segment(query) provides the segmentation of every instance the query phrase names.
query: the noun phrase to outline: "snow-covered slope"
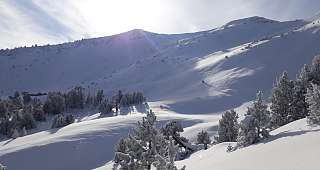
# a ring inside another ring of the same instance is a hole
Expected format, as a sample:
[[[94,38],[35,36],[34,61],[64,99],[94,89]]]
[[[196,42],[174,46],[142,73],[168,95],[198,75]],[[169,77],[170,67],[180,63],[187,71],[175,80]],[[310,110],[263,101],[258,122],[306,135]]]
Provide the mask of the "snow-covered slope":
[[[170,35],[156,34],[139,30],[135,30],[113,36],[79,41],[60,45],[28,48],[22,48],[14,50],[8,50],[0,52],[0,79],[1,83],[0,94],[5,95],[11,94],[15,91],[31,91],[35,92],[42,91],[56,90],[60,89],[65,90],[75,85],[82,85],[91,89],[102,88],[109,92],[120,89],[138,89],[146,92],[149,98],[159,99],[170,94],[176,94],[175,89],[180,88],[180,84],[166,84],[166,88],[152,88],[152,93],[150,87],[155,85],[163,87],[163,83],[154,81],[166,81],[171,77],[181,77],[181,83],[188,82],[196,86],[202,79],[202,73],[196,72],[186,78],[180,75],[185,69],[189,70],[193,68],[196,61],[209,54],[219,51],[225,51],[233,47],[274,34],[287,31],[304,24],[305,21],[279,22],[257,17],[254,17],[232,22],[220,28],[208,31],[195,33],[176,35]],[[194,93],[190,88],[189,93]]]
[[[258,17],[252,17],[231,22],[221,27],[208,31],[186,34],[170,35],[158,34],[137,30],[113,36],[79,41],[60,45],[17,49],[0,51],[0,96],[11,94],[16,90],[22,91],[43,92],[51,90],[65,90],[75,85],[81,85],[93,91],[97,89],[104,89],[108,95],[120,89],[126,91],[143,91],[151,102],[150,104],[161,120],[176,119],[184,119],[186,130],[183,135],[192,140],[200,130],[207,129],[211,135],[215,134],[217,129],[217,122],[220,117],[220,112],[233,108],[243,114],[249,101],[253,99],[258,89],[269,93],[275,79],[282,71],[287,70],[292,79],[304,63],[310,63],[313,56],[320,54],[320,34],[317,30],[319,26],[311,23],[318,21],[296,21],[280,22]],[[89,116],[82,121],[57,130],[45,131],[12,140],[0,142],[0,161],[8,166],[9,170],[30,169],[74,169],[81,170],[97,168],[108,169],[110,164],[104,165],[112,159],[114,145],[121,137],[125,136],[134,123],[141,118],[140,112],[132,115],[95,119],[97,116]],[[243,161],[248,161],[239,167],[243,169],[250,169],[250,158],[261,164],[263,153],[260,149],[269,153],[281,151],[282,156],[287,153],[287,143],[291,142],[290,147],[302,147],[302,143],[306,142],[314,147],[319,138],[317,128],[309,130],[304,119],[274,131],[273,140],[231,153],[225,153],[225,144],[215,146],[209,150],[197,153],[185,162],[179,162],[180,165],[185,164],[191,169],[195,169],[192,163],[203,162],[201,168],[206,169],[214,167],[213,162],[217,163],[217,169],[233,169],[232,164],[228,160],[235,160],[239,165]],[[302,153],[318,154],[317,150],[298,151]],[[296,162],[303,154],[296,158],[292,156],[292,161]],[[280,161],[269,156],[270,161]],[[286,169],[285,164],[281,164],[280,169]],[[278,169],[272,167],[266,166],[266,169]],[[212,159],[203,158],[208,154]],[[288,152],[294,155],[294,150]],[[239,158],[243,156],[250,156],[247,158]],[[316,166],[312,164],[310,169]]]
[[[218,144],[204,151],[200,151],[194,154],[188,159],[178,162],[179,166],[186,165],[190,169],[205,170],[209,169],[230,170],[253,170],[257,169],[262,170],[278,169],[285,170],[299,170],[303,169],[308,170],[316,170],[320,168],[317,163],[320,152],[318,145],[320,141],[320,126],[313,127],[307,126],[306,119],[302,119],[284,126],[271,132],[271,138],[265,141],[230,153],[226,152],[227,143]]]
[[[72,124],[63,128],[45,131],[11,140],[0,142],[0,161],[8,166],[8,170],[32,169],[33,170],[43,169],[50,170],[88,170],[102,166],[114,158],[114,146],[122,137],[126,137],[129,131],[138,120],[140,121],[143,115],[140,111],[135,111],[127,115],[89,120]],[[174,119],[183,120],[183,125],[184,127],[199,126],[206,125],[208,121],[217,121],[219,117],[214,115],[214,117],[205,115],[197,117],[193,115],[182,115],[164,111],[154,108],[154,109],[158,114],[157,116],[161,126],[164,121]],[[191,133],[196,132],[193,127],[193,129],[186,128],[186,133]]]

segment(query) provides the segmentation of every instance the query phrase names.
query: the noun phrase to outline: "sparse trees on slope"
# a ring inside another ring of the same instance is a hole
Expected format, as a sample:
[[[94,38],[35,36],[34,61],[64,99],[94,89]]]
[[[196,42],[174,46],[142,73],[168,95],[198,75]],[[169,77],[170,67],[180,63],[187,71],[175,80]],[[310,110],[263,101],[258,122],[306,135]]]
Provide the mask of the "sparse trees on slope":
[[[267,108],[269,107],[265,104],[264,104],[262,99],[263,95],[261,91],[260,90],[257,94],[256,100],[254,101],[252,106],[250,107],[248,107],[247,115],[252,115],[253,118],[256,119],[257,123],[257,128],[258,136],[261,137],[267,137],[268,135],[267,129],[269,125],[270,121],[270,113]]]
[[[170,147],[170,141],[166,140],[164,136],[156,129],[156,116],[151,110],[148,112],[146,117],[143,117],[142,122],[138,122],[137,126],[135,127],[133,131],[128,138],[121,139],[119,143],[116,147],[116,151],[114,161],[114,169],[142,169],[140,170],[146,169],[150,170],[153,164],[157,169],[161,170],[168,169],[174,170],[175,166],[171,163],[174,158],[172,158],[175,154],[176,150],[172,150],[172,147]]]
[[[271,126],[274,128],[287,124],[289,121],[288,117],[289,113],[291,110],[291,105],[293,98],[293,82],[289,80],[287,72],[284,72],[278,81],[273,89],[271,99],[271,104],[270,109],[272,110],[271,121]]]
[[[307,116],[309,124],[320,124],[320,86],[314,84],[313,83],[312,88],[308,89],[307,94],[307,101],[309,105],[309,108],[308,108],[310,112],[308,118]]]
[[[208,144],[212,143],[211,142],[210,138],[207,132],[208,131],[203,131],[199,132],[197,136],[197,140],[198,144],[203,144],[204,146],[205,151],[208,147]]]
[[[237,138],[238,132],[238,125],[237,121],[238,117],[237,113],[233,110],[231,110],[226,112],[222,115],[222,119],[219,120],[218,133],[218,137],[215,139],[219,142],[235,142]]]

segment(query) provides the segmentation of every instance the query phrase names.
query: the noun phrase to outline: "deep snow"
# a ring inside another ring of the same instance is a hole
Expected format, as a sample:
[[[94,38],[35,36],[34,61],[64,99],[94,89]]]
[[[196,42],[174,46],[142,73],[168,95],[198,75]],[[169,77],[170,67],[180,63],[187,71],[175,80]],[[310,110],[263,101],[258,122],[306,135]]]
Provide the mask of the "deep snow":
[[[310,63],[312,58],[320,52],[318,45],[320,43],[319,20],[278,22],[259,17],[253,17],[231,22],[219,28],[202,32],[177,35],[170,35],[158,34],[137,30],[113,36],[79,41],[60,45],[0,51],[0,96],[11,94],[16,90],[22,91],[41,92],[52,90],[66,90],[75,85],[82,85],[92,91],[102,88],[107,94],[111,94],[120,89],[124,91],[141,91],[145,93],[150,101],[150,107],[154,110],[161,121],[176,119],[184,120],[183,124],[185,128],[184,136],[194,141],[197,133],[206,128],[210,135],[215,135],[217,128],[217,124],[223,111],[234,108],[242,115],[258,90],[262,90],[268,95],[275,79],[282,71],[287,70],[293,79],[304,63]],[[102,118],[94,112],[78,117],[78,122],[60,129],[47,130],[13,140],[0,141],[0,161],[7,165],[9,170],[32,169],[84,170],[97,168],[102,169],[110,168],[115,143],[129,131],[136,121],[140,120],[144,111],[139,109],[135,109],[131,114]],[[273,136],[269,141],[230,153],[225,152],[226,144],[219,144],[206,151],[199,151],[186,160],[178,162],[179,165],[187,165],[187,169],[266,169],[318,169],[317,165],[313,162],[319,153],[316,144],[320,142],[318,127],[312,128],[306,125],[305,120],[300,120],[272,132]]]

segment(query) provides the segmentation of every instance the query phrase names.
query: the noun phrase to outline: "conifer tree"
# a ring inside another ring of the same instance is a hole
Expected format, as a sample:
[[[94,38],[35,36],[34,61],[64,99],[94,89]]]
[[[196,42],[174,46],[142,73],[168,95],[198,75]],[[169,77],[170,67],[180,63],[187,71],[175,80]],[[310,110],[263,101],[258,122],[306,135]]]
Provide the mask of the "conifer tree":
[[[315,84],[320,85],[320,56],[315,56],[312,62],[312,64],[310,70],[310,79],[313,84]]]
[[[208,147],[208,144],[212,143],[211,142],[210,138],[207,132],[208,131],[203,131],[199,132],[197,136],[197,140],[198,144],[203,144],[204,146],[205,151]]]
[[[219,120],[218,131],[218,137],[215,139],[219,142],[235,142],[237,138],[238,132],[238,125],[237,121],[238,117],[237,113],[233,110],[231,110],[226,112],[222,115],[222,119]]]
[[[63,97],[62,93],[56,92],[49,92],[47,96],[47,101],[46,99],[45,103],[43,107],[44,107],[43,109],[45,113],[52,114],[61,114],[65,109],[65,104],[66,106],[64,95]]]
[[[164,136],[157,130],[156,125],[156,116],[151,110],[148,112],[146,117],[143,117],[142,121],[138,123],[128,138],[121,139],[119,143],[116,147],[116,151],[114,161],[114,169],[146,169],[150,170],[152,165],[156,167],[156,169],[168,169],[173,170],[175,166],[171,164],[176,151],[177,150],[170,150],[170,141],[166,140]]]
[[[310,77],[310,69],[308,65],[304,65],[304,66],[301,70],[295,82],[294,83],[293,96],[293,100],[291,106],[291,110],[289,113],[289,120],[292,121],[300,119],[306,117],[308,114],[308,104],[306,101],[306,96],[307,90],[310,86],[311,88]]]
[[[267,105],[263,103],[263,101],[262,96],[263,98],[263,94],[260,90],[257,94],[256,100],[254,101],[252,106],[250,107],[248,107],[247,115],[252,115],[255,120],[256,118],[257,124],[257,128],[258,136],[261,137],[267,137],[268,135],[267,129],[270,123],[270,113],[267,108],[269,107]]]
[[[273,89],[271,99],[271,104],[270,108],[272,112],[271,117],[271,126],[274,128],[287,124],[289,121],[288,115],[290,114],[291,108],[291,104],[293,100],[293,82],[289,80],[287,72],[284,72],[278,81]]]
[[[309,105],[309,108],[308,108],[310,112],[308,117],[307,118],[309,124],[320,124],[320,86],[313,84],[311,89],[310,87],[307,92],[307,101]]]

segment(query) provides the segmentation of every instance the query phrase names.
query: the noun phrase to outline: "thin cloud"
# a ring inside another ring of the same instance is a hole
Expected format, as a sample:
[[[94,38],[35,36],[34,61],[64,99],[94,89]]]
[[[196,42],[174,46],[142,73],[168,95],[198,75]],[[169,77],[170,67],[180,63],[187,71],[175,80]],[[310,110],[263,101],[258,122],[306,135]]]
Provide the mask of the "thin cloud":
[[[260,16],[281,21],[305,18],[310,18],[320,11],[320,0],[283,0],[279,1],[261,0],[158,0],[137,0],[134,2],[115,0],[59,0],[50,1],[46,0],[2,0],[0,3],[0,48],[12,47],[38,44],[59,43],[84,38],[108,35],[113,34],[132,29],[139,28],[154,32],[165,33],[179,33],[205,30],[220,26],[232,20],[253,16]],[[133,15],[136,12],[140,12],[139,15]],[[132,15],[136,18],[130,18]]]

